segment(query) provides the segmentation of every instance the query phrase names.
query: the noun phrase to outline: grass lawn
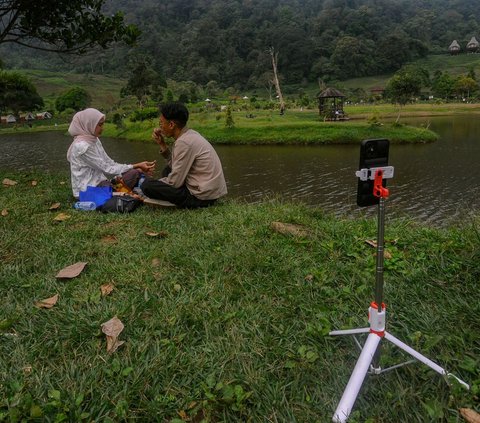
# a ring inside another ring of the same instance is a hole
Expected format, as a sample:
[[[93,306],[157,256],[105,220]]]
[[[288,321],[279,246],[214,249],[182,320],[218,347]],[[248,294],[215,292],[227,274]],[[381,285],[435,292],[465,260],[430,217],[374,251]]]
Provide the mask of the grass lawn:
[[[375,251],[365,241],[376,237],[376,219],[338,219],[324,213],[321,209],[271,198],[254,205],[228,199],[206,210],[161,210],[143,207],[128,216],[73,210],[68,174],[0,172],[0,177],[19,182],[11,187],[0,186],[0,294],[3,302],[0,311],[0,421],[52,421],[261,422],[329,422],[359,354],[352,339],[328,337],[329,330],[366,326],[366,310],[373,297],[375,274]],[[350,422],[459,422],[459,407],[477,408],[480,390],[480,305],[479,217],[473,217],[461,226],[441,229],[423,226],[410,220],[387,219],[386,226],[385,302],[388,306],[390,332],[471,384],[471,392],[447,384],[440,375],[417,363],[368,379],[360,393]],[[119,338],[126,343],[109,355],[101,324],[116,316],[126,325]],[[88,263],[81,275],[71,280],[55,279],[59,270],[78,261]],[[400,351],[385,342],[381,365],[389,366],[405,359]],[[271,228],[274,221],[302,225],[304,235],[282,234]],[[58,302],[50,309],[38,309],[34,303],[58,294]],[[111,283],[115,288],[109,295],[101,296],[100,286]],[[60,212],[70,216],[66,221],[53,221]],[[49,211],[51,204],[60,202],[60,209]],[[150,237],[146,232],[163,233],[163,237]]]
[[[425,128],[419,128],[402,125],[398,126],[386,121],[377,125],[372,125],[364,120],[357,120],[338,122],[324,122],[320,120],[317,111],[300,111],[296,110],[288,111],[286,115],[280,116],[278,112],[264,111],[254,111],[254,118],[248,118],[245,112],[236,111],[232,113],[235,124],[234,128],[225,128],[225,112],[212,112],[192,113],[189,122],[189,126],[198,131],[214,144],[339,144],[358,143],[365,138],[389,138],[393,143],[424,142],[436,141],[437,137],[435,133]],[[153,128],[158,125],[157,119],[133,123],[127,120],[123,128],[117,128],[111,124],[107,124],[104,136],[118,137],[141,141],[150,140]],[[361,110],[366,113],[365,109]]]

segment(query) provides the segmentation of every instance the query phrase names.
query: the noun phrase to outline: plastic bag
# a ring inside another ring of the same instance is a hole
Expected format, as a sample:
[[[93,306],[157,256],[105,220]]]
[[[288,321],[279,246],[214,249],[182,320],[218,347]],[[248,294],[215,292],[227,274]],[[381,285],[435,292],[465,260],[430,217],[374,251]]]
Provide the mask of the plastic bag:
[[[113,191],[111,186],[100,187],[92,186],[87,186],[86,191],[80,191],[79,196],[79,202],[93,202],[96,204],[97,208],[103,206],[103,204],[112,198],[112,193]]]

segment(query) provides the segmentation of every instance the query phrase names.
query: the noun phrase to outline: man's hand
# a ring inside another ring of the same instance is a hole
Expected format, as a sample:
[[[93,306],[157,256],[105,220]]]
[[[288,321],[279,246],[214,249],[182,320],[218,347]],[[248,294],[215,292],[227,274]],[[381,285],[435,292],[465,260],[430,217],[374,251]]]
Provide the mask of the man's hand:
[[[167,147],[167,145],[165,141],[162,133],[160,128],[156,128],[153,130],[152,137],[155,141],[160,147],[162,151],[166,149]]]

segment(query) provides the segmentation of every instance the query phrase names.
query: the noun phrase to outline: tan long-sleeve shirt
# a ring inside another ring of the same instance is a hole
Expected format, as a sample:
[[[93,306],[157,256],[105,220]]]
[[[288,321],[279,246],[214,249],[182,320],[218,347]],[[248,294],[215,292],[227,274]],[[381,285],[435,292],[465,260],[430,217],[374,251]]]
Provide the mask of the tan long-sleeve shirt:
[[[186,185],[191,194],[202,200],[212,200],[217,199],[227,194],[227,189],[222,167],[220,160],[216,152],[210,143],[201,135],[197,132],[191,129],[187,129],[175,140],[168,163],[172,170],[168,176],[160,180],[177,188]]]

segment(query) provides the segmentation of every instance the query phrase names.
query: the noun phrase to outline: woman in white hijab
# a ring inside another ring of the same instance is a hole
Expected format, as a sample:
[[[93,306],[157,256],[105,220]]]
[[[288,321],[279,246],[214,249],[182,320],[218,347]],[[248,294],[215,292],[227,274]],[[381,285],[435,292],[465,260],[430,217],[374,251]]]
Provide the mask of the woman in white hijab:
[[[105,115],[96,109],[89,108],[75,114],[73,118],[68,131],[74,139],[67,152],[67,159],[70,163],[72,189],[74,197],[78,198],[80,191],[85,191],[88,185],[95,186],[105,186],[110,184],[110,179],[121,174],[124,181],[130,181],[129,189],[133,187],[140,177],[140,173],[151,174],[155,167],[155,161],[151,162],[146,161],[134,164],[121,164],[117,163],[110,158],[105,151],[99,138],[103,130],[103,126],[105,122]]]

